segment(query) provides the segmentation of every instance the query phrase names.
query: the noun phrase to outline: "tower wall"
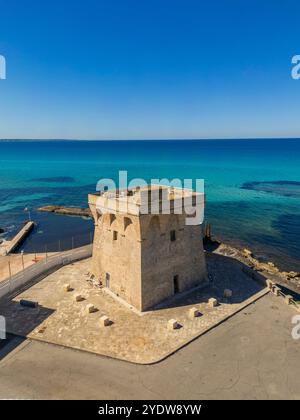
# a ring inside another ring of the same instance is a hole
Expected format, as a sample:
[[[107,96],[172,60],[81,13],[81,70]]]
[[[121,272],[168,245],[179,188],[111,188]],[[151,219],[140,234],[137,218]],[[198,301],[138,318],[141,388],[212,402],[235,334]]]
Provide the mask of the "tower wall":
[[[207,279],[206,267],[203,246],[201,225],[185,225],[186,214],[129,214],[118,212],[111,214],[106,213],[102,214],[95,206],[97,196],[89,195],[89,203],[95,222],[95,231],[92,262],[92,271],[96,278],[116,294],[141,311],[149,309],[177,293],[205,283]]]
[[[133,216],[127,218],[122,215],[115,216],[106,214],[100,217],[95,228],[95,234],[93,248],[92,267],[92,271],[95,276],[104,286],[108,286],[110,290],[138,309],[142,311],[141,294],[141,242],[137,239],[135,230],[138,223],[138,218]],[[109,275],[109,280],[107,285],[107,275]]]
[[[206,267],[203,246],[201,225],[193,226],[189,226],[185,225],[185,215],[170,215],[146,216],[150,218],[149,227],[145,235],[145,239],[142,243],[142,250],[141,254],[142,258],[141,268],[142,274],[142,309],[146,310],[168,298],[172,297],[176,292],[180,292],[199,285],[207,281]],[[175,240],[171,241],[171,231],[175,232]],[[176,285],[173,283],[176,275]]]

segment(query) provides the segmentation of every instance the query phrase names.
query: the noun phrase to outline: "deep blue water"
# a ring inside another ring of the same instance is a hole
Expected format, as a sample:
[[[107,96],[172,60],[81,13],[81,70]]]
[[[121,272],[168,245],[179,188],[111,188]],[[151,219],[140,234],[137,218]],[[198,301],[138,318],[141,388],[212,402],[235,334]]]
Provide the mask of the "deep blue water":
[[[24,245],[23,250],[43,250],[46,243],[49,249],[57,249],[59,239],[61,247],[70,247],[73,235],[78,244],[88,242],[93,228],[92,222],[83,219],[36,212],[37,207],[48,204],[87,206],[87,193],[95,190],[96,182],[101,178],[117,179],[119,170],[127,170],[129,178],[139,177],[149,181],[153,178],[200,178],[205,180],[205,190],[207,195],[206,220],[210,222],[216,235],[232,243],[252,248],[258,256],[274,261],[282,268],[300,270],[300,139],[256,140],[206,140],[158,141],[26,141],[18,142],[14,141],[0,142],[0,226],[7,230],[6,237],[13,235],[27,217],[24,207],[30,207],[33,219],[39,223],[34,233]]]

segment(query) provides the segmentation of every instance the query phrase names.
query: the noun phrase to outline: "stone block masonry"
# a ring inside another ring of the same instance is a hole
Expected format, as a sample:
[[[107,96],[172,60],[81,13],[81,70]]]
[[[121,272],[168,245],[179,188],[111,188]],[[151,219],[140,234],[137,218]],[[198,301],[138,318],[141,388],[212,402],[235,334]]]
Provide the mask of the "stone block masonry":
[[[95,223],[95,231],[93,249],[93,257],[91,270],[97,281],[112,292],[140,311],[145,311],[178,293],[206,283],[207,277],[205,258],[202,240],[202,225],[186,225],[186,215],[181,196],[190,196],[194,199],[196,194],[189,190],[174,189],[154,185],[142,188],[128,191],[120,191],[113,196],[110,192],[89,195],[89,204]],[[160,211],[156,214],[142,212],[142,194],[149,194],[157,190],[157,197],[156,208],[161,209],[165,208],[165,202],[160,194],[164,190],[167,196],[167,202],[170,206],[171,214],[165,214]]]

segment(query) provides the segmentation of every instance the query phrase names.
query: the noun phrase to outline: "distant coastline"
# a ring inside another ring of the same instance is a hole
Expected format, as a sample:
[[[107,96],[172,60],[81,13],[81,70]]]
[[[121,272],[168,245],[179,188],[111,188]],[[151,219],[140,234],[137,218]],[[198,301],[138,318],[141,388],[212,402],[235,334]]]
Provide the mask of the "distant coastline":
[[[170,142],[185,141],[189,142],[206,141],[212,142],[217,141],[248,141],[252,140],[254,141],[265,140],[269,141],[276,140],[280,140],[284,141],[289,140],[296,140],[300,141],[300,136],[298,137],[247,137],[237,138],[233,137],[215,138],[153,138],[134,138],[132,139],[128,138],[120,139],[116,138],[110,139],[57,139],[59,138],[51,139],[52,138],[46,139],[10,139],[0,138],[0,142],[62,142],[142,142],[140,141],[149,142]]]

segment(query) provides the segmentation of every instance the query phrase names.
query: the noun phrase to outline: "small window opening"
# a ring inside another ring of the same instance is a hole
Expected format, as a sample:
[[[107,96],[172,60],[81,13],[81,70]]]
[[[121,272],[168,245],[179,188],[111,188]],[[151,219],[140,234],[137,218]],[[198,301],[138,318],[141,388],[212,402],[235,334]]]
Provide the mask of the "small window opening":
[[[174,230],[170,231],[170,239],[171,241],[175,241],[176,239],[176,232],[177,231]]]

